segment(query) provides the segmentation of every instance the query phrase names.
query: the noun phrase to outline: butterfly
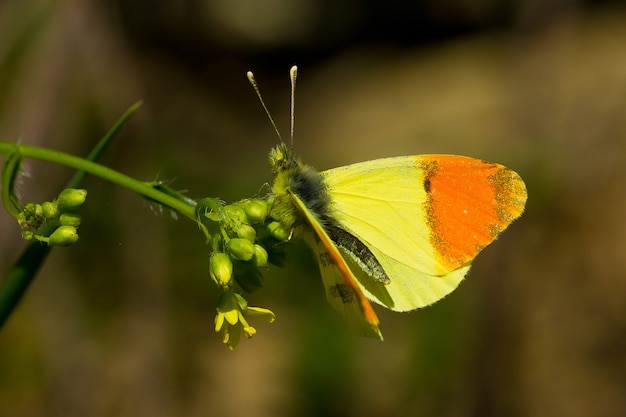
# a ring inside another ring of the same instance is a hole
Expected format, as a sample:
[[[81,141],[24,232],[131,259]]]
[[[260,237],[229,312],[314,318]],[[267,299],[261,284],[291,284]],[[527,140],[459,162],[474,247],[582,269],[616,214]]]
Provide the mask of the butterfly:
[[[292,238],[301,236],[312,250],[320,270],[328,301],[343,317],[352,331],[357,334],[382,339],[378,318],[371,304],[373,302],[394,311],[410,311],[436,302],[454,290],[466,275],[474,257],[523,213],[527,198],[526,185],[517,173],[501,165],[463,156],[437,154],[393,157],[363,162],[319,172],[294,157],[293,150],[282,142],[270,151],[269,159],[274,177],[271,193],[271,217],[279,221]],[[295,72],[295,66],[292,70],[292,115]]]

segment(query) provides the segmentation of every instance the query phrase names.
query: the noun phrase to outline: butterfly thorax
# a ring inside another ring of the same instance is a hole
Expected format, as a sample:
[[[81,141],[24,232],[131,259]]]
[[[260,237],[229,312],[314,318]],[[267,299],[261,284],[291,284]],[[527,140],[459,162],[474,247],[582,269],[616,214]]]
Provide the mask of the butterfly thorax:
[[[272,190],[274,199],[270,215],[275,219],[280,221],[286,229],[298,234],[302,225],[306,223],[304,215],[298,209],[294,202],[294,195],[302,201],[312,215],[324,226],[328,226],[332,221],[330,214],[330,199],[327,191],[327,187],[322,177],[313,167],[303,164],[294,157],[292,152],[285,144],[281,144],[271,150],[269,157],[274,179]]]

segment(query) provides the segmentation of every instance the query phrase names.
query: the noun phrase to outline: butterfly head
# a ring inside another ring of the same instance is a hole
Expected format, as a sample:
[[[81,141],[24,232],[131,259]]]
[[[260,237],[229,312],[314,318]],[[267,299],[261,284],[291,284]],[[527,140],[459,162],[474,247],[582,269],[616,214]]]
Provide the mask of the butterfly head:
[[[287,147],[284,143],[281,143],[270,151],[269,158],[270,164],[272,168],[272,172],[275,178],[281,176],[288,175],[299,167],[300,163],[294,158],[292,150]]]

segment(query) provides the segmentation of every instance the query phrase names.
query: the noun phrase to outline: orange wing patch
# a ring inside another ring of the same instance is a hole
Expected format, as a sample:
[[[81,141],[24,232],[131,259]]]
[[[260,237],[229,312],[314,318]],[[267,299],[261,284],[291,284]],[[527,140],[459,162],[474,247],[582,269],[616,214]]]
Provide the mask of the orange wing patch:
[[[429,155],[422,158],[421,165],[426,172],[424,186],[429,197],[425,204],[428,221],[431,231],[431,242],[441,257],[442,263],[452,271],[470,262],[482,249],[493,241],[510,223],[521,215],[527,198],[525,185],[518,174],[503,166],[466,157],[447,155]]]

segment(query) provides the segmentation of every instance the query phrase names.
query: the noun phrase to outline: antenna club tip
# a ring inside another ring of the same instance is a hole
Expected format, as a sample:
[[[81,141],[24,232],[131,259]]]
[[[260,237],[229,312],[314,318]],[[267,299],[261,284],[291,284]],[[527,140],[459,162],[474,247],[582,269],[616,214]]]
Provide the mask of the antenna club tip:
[[[295,65],[293,65],[290,70],[290,75],[293,77],[295,77],[297,74],[298,67]]]
[[[250,82],[254,82],[255,78],[254,80],[254,75],[252,71],[247,71],[246,74],[247,77]]]

